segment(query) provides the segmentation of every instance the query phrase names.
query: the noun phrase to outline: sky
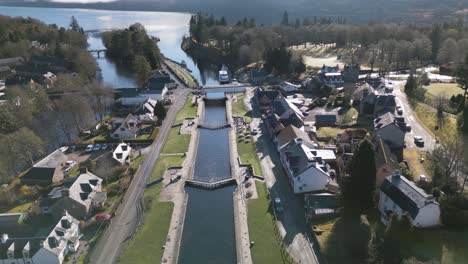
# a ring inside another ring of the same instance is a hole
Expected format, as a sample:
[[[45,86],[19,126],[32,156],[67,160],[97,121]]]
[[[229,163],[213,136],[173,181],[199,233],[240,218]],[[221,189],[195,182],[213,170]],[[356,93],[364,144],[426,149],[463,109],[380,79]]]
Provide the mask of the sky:
[[[99,2],[104,3],[118,1],[116,0],[50,0],[50,2],[67,3],[85,3],[83,4],[90,3],[97,3]]]

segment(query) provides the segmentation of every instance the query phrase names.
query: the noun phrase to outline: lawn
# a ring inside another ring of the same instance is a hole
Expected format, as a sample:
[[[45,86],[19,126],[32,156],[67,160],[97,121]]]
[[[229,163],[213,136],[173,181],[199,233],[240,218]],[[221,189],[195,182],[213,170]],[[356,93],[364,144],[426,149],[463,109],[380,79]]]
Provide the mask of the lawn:
[[[281,248],[275,234],[276,224],[273,220],[272,217],[269,199],[267,197],[267,193],[265,184],[257,181],[256,186],[258,195],[258,199],[253,199],[248,201],[248,225],[250,240],[255,242],[255,245],[251,248],[251,252],[253,263],[283,263],[281,252]]]
[[[196,117],[198,108],[197,106],[192,105],[192,99],[194,95],[193,94],[189,94],[189,95],[186,102],[184,106],[177,114],[175,123],[182,123],[184,119],[188,118],[192,118]]]
[[[403,158],[408,161],[408,164],[413,174],[413,180],[417,180],[420,175],[424,175],[429,176],[428,173],[425,168],[424,164],[419,161],[418,156],[419,155],[420,155],[425,158],[425,162],[428,162],[426,158],[426,153],[417,149],[404,149],[403,154]]]
[[[352,126],[356,124],[359,116],[359,113],[355,108],[351,107],[344,114],[340,115],[339,119],[339,123],[343,126]]]
[[[21,205],[19,205],[9,210],[8,213],[20,213],[24,212],[31,206],[33,202],[31,201],[26,203],[25,203]]]
[[[261,170],[260,162],[257,155],[255,143],[252,140],[248,143],[242,142],[238,142],[237,144],[238,148],[238,152],[240,159],[243,164],[250,164],[252,165],[254,169],[255,175],[263,175],[262,171]]]
[[[151,176],[150,181],[153,181],[163,176],[165,170],[169,167],[177,166],[181,166],[185,158],[186,157],[180,156],[161,156],[156,164],[154,168]]]
[[[161,183],[145,191],[143,200],[152,199],[150,210],[145,211],[144,223],[139,228],[133,239],[129,243],[128,247],[126,248],[119,261],[119,263],[133,263],[137,260],[138,263],[162,263],[161,259],[164,251],[163,247],[166,241],[174,206],[172,202],[161,202],[157,201],[162,187]]]
[[[339,128],[327,127],[322,127],[318,129],[317,130],[316,134],[318,138],[323,138],[330,139],[337,136],[337,134],[342,133],[343,133],[344,130]]]
[[[173,70],[175,74],[187,84],[189,88],[193,88],[197,86],[196,83],[195,79],[182,67],[179,65],[170,61],[166,61],[166,64]]]
[[[162,151],[162,153],[183,153],[187,152],[190,141],[191,135],[189,134],[179,134],[179,127],[172,127],[171,130],[167,140]]]
[[[421,124],[424,126],[428,133],[432,134],[434,137],[434,129],[437,124],[438,126],[437,114],[436,110],[421,104],[417,103],[414,107],[414,111]],[[452,136],[457,135],[454,133],[458,133],[457,126],[457,122],[455,118],[449,116],[445,116],[444,122],[440,128],[440,131],[448,136]]]
[[[243,116],[245,120],[245,122],[250,123],[252,120],[251,116],[251,112],[247,110],[247,109],[244,103],[244,94],[236,94],[237,98],[237,101],[233,102],[232,103],[232,114],[235,116]]]
[[[427,91],[430,94],[436,97],[440,96],[444,97],[448,99],[454,95],[462,94],[462,89],[455,83],[432,83],[428,86],[423,86]]]

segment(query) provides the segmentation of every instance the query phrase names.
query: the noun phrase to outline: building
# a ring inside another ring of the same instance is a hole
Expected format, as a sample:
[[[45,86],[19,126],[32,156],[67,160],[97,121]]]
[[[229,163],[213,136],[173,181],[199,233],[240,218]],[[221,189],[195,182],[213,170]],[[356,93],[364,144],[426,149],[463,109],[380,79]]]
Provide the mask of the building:
[[[329,192],[325,192],[323,193],[309,193],[304,195],[305,211],[306,218],[309,222],[309,220],[318,219],[322,217],[332,216],[338,213],[338,199],[337,195]]]
[[[281,122],[285,127],[291,124],[299,128],[303,126],[304,122],[304,116],[300,109],[282,96],[280,96],[274,100],[272,104],[272,112],[278,116]]]
[[[252,69],[250,72],[250,81],[255,84],[258,84],[263,82],[267,79],[268,75],[268,74],[263,68],[261,69]]]
[[[393,114],[387,113],[374,119],[374,125],[375,135],[381,139],[387,144],[390,149],[398,158],[400,161],[402,158],[402,151],[404,147],[405,141],[405,133],[400,127]]]
[[[145,85],[145,89],[150,90],[156,90],[161,91],[165,88],[166,84],[171,83],[172,81],[169,74],[166,72],[162,70],[157,70],[148,80]]]
[[[128,144],[122,143],[117,146],[113,153],[113,158],[117,161],[122,165],[123,165],[129,162],[129,160],[132,148],[131,150],[131,148]]]
[[[297,138],[301,139],[305,142],[307,142],[317,147],[317,146],[310,138],[306,132],[292,125],[290,125],[283,129],[282,129],[276,137],[274,141],[276,142],[278,151],[279,151],[283,148],[282,147],[286,145],[293,140]]]
[[[156,89],[152,90],[144,89],[132,88],[116,89],[117,93],[116,102],[121,104],[123,106],[127,106],[132,107],[137,106],[143,104],[148,100],[154,100],[158,101],[160,100],[164,100],[168,91],[168,87],[165,86],[161,89]]]
[[[49,233],[45,236],[40,234],[39,230],[25,224],[11,223],[13,225],[7,230],[2,228],[2,234],[0,245],[0,263],[17,264],[59,264],[63,263],[66,255],[75,253],[80,245],[79,240],[80,236],[79,221],[74,218],[66,212],[55,225],[49,229]],[[0,215],[0,219],[12,217],[8,215]],[[19,217],[15,216],[17,222],[21,217]],[[5,223],[1,219],[0,222]]]
[[[300,90],[301,86],[301,85],[292,84],[292,83],[286,81],[282,81],[279,86],[282,91],[287,92],[295,92]]]
[[[63,167],[68,158],[61,150],[56,150],[49,155],[35,164],[31,169],[26,172],[26,174],[21,177],[21,183],[29,185],[34,185],[47,186],[59,181],[63,180],[64,176]]]
[[[344,66],[343,73],[343,80],[346,82],[356,82],[359,80],[360,66],[359,64],[347,64]]]
[[[338,65],[332,67],[324,65],[323,66],[319,72],[318,77],[319,81],[324,84],[331,85],[341,84],[344,83],[343,77]]]
[[[115,119],[112,124],[112,128],[113,130],[110,135],[112,139],[126,139],[135,138],[139,135],[144,134],[149,134],[152,132],[153,124],[145,124],[140,121],[138,117],[132,114],[128,114],[125,119],[119,118]]]
[[[386,225],[392,213],[396,214],[400,217],[407,214],[413,226],[421,228],[431,227],[439,225],[440,211],[440,207],[432,195],[428,195],[425,191],[419,188],[412,182],[407,179],[398,172],[395,172],[386,178],[380,188],[379,209],[381,220]]]
[[[399,163],[397,157],[393,154],[388,146],[381,138],[375,137],[374,142],[375,152],[376,176],[376,184],[379,188],[385,179],[387,177],[393,174],[394,171],[399,169]]]
[[[316,115],[315,118],[315,126],[318,127],[336,127],[338,124],[338,120],[337,115],[330,114],[328,115]]]
[[[60,215],[65,210],[74,217],[78,219],[84,219],[91,213],[94,208],[102,206],[105,201],[102,201],[103,196],[108,197],[102,191],[102,179],[91,173],[83,170],[82,172],[71,185],[67,184],[57,187],[51,190],[46,198],[43,198],[40,203],[40,207],[42,214],[49,215]]]
[[[287,173],[290,182],[295,193],[303,193],[327,190],[330,185],[334,185],[335,172],[331,168],[325,161],[336,161],[336,156],[332,150],[316,149],[314,145],[308,143],[299,138],[296,138],[285,146],[284,146],[280,152],[280,156],[283,166]]]
[[[255,92],[255,97],[259,106],[260,109],[264,111],[270,110],[272,106],[272,104],[278,97],[282,96],[280,92],[275,90],[265,90],[257,89]]]
[[[139,120],[152,121],[154,120],[154,110],[156,106],[157,102],[157,100],[151,99],[152,98],[148,99],[137,108],[133,113],[136,117],[137,115]]]

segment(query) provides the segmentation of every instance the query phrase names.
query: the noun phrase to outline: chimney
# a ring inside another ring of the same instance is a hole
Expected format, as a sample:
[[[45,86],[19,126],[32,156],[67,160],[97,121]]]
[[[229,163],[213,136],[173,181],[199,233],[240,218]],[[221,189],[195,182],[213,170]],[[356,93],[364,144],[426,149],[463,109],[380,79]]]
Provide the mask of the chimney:
[[[23,257],[24,258],[30,258],[30,242],[28,242],[25,246],[22,251]]]
[[[87,167],[80,167],[80,174],[84,174],[88,173],[88,171]]]
[[[2,235],[1,239],[1,243],[3,244],[7,243],[8,239],[9,239],[8,234],[7,235],[6,233]]]

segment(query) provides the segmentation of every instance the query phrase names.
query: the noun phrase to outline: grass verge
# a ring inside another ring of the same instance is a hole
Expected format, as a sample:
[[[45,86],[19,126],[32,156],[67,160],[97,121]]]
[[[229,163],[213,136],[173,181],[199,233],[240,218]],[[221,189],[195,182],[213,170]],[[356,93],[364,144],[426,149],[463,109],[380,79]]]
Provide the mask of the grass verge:
[[[197,114],[198,107],[193,105],[192,104],[192,99],[194,95],[189,93],[188,98],[184,106],[177,114],[175,123],[182,123],[184,119],[189,118],[194,118]]]
[[[243,94],[236,94],[237,100],[238,101],[232,102],[232,114],[235,116],[243,116],[246,123],[250,123],[252,120],[251,116],[251,112],[247,110],[247,109],[244,103],[244,99],[245,95]]]
[[[171,130],[167,140],[162,151],[162,153],[183,153],[187,152],[190,141],[191,135],[189,134],[179,134],[179,127],[172,127]]]
[[[249,141],[249,143],[242,142],[238,142],[237,144],[238,148],[238,152],[240,159],[243,164],[250,164],[252,165],[254,169],[255,175],[261,176],[264,173],[262,173],[259,159],[257,155],[255,144],[253,141]]]
[[[181,166],[185,158],[181,156],[161,156],[154,168],[151,176],[150,181],[153,181],[163,176],[165,170],[169,167],[177,166]]]
[[[256,182],[256,187],[258,195],[257,199],[248,200],[248,226],[251,241],[255,241],[255,245],[251,249],[252,258],[254,263],[282,263],[281,247],[275,235],[277,226],[272,217],[271,211],[270,202],[267,196],[266,185],[260,182]]]

